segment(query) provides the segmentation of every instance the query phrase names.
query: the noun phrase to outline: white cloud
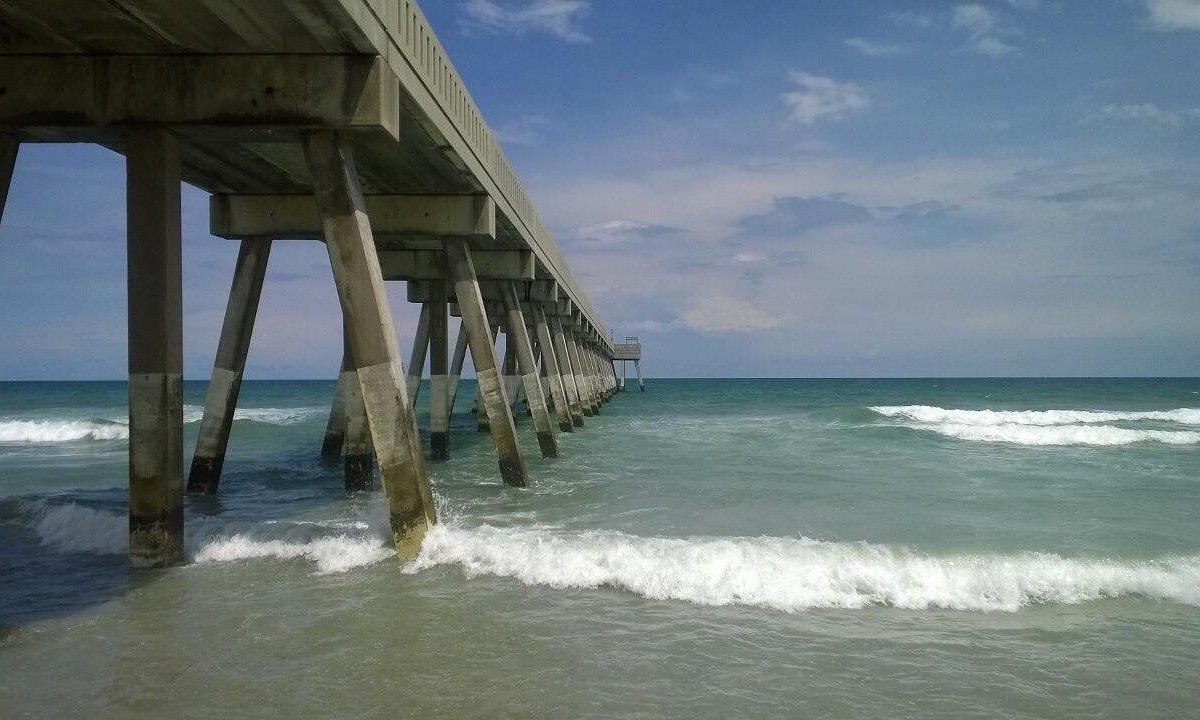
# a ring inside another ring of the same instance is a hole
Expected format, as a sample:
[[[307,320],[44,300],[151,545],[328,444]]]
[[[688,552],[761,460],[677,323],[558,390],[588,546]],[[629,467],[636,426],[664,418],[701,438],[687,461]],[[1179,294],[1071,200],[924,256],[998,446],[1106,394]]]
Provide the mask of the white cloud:
[[[695,297],[680,315],[680,322],[693,329],[708,332],[720,332],[770,329],[779,326],[779,319],[765,312],[746,301],[727,295],[708,294]]]
[[[541,131],[549,124],[549,120],[542,115],[528,115],[513,121],[499,125],[493,128],[494,135],[503,143],[515,145],[534,145],[541,136]]]
[[[1001,27],[998,17],[992,10],[978,3],[973,3],[955,6],[952,11],[951,26],[967,33],[970,38],[969,48],[976,52],[990,57],[997,58],[1015,53],[1018,49],[1000,39],[1000,34],[1013,32]]]
[[[909,46],[898,42],[874,41],[859,37],[846,39],[845,44],[865,55],[872,57],[886,57],[900,55],[909,51]]]
[[[862,88],[850,83],[846,83],[800,71],[792,71],[789,75],[792,82],[797,85],[799,89],[781,94],[781,99],[791,110],[791,119],[802,124],[811,125],[822,119],[839,119],[853,113],[867,109],[870,105],[870,100]]]
[[[1162,30],[1177,30],[1181,29],[1200,30],[1200,0],[1147,0],[1147,8],[1150,13],[1150,20],[1156,28]]]
[[[1088,123],[1108,121],[1122,121],[1146,123],[1163,126],[1174,127],[1182,125],[1184,121],[1200,117],[1200,108],[1193,108],[1181,111],[1168,111],[1151,102],[1128,104],[1108,104],[1084,116],[1083,122]]]
[[[530,32],[545,32],[567,42],[582,43],[590,42],[591,38],[579,27],[582,19],[590,9],[589,0],[527,0],[523,3],[505,2],[498,0],[468,0],[461,6],[465,18],[461,24],[466,31],[499,32],[520,35]]]
[[[932,27],[935,23],[934,18],[928,15],[911,11],[903,11],[901,12],[895,12],[888,15],[892,22],[898,26],[911,27],[922,29],[927,29]]]

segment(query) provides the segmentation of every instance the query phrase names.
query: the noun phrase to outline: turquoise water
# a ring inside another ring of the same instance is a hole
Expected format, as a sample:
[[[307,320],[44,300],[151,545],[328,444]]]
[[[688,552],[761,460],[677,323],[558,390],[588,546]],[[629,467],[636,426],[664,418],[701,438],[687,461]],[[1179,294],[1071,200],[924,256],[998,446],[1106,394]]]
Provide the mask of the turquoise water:
[[[523,491],[500,485],[488,437],[475,432],[465,384],[452,426],[452,461],[428,464],[443,518],[415,564],[401,566],[385,547],[379,493],[343,493],[338,464],[318,458],[332,382],[247,382],[218,499],[188,498],[188,566],[134,575],[124,566],[125,390],[121,383],[6,383],[0,391],[0,717],[163,717],[866,717],[1180,718],[1200,713],[1200,380],[1039,380],[659,380],[617,397],[579,433],[560,435],[565,458],[541,461],[528,417],[517,419],[534,483]],[[194,441],[203,383],[187,386],[187,447]]]

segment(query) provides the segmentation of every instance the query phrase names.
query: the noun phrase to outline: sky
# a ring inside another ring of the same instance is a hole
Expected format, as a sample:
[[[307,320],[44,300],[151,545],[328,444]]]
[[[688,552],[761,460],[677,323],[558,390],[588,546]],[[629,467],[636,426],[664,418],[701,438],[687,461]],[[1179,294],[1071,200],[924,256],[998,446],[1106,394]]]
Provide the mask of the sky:
[[[599,313],[618,338],[640,335],[649,376],[961,376],[1200,375],[1200,4],[1200,0],[982,0],[974,2],[711,0],[425,0],[424,10]],[[23,146],[0,237],[0,379],[117,378],[125,376],[124,184],[122,159],[95,146]],[[248,377],[333,378],[340,356],[340,321],[325,250],[318,242],[276,242],[247,370]],[[190,187],[185,193],[185,376],[200,379],[210,371],[237,245],[207,236],[207,196]],[[389,288],[404,358],[417,314],[398,283]]]

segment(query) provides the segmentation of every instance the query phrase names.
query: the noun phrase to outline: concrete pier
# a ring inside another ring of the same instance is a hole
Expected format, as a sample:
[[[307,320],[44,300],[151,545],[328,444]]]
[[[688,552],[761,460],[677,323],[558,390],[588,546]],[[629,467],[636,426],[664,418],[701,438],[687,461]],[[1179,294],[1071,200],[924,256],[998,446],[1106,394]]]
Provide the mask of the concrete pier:
[[[127,142],[127,202],[129,421],[129,512],[130,560],[134,567],[161,567],[183,562],[183,470],[181,172],[179,140],[166,129],[152,127],[129,131]]]
[[[435,460],[445,460],[449,458],[449,435],[450,391],[448,377],[448,304],[445,299],[448,291],[444,282],[433,282],[433,300],[423,306],[428,312],[430,371],[429,425],[431,458]]]
[[[345,140],[335,131],[317,131],[304,136],[303,147],[325,233],[326,243],[350,340],[350,345],[389,511],[389,521],[397,553],[405,559],[416,556],[428,527],[435,521],[435,511],[421,451],[414,414],[409,401],[402,365],[398,357],[394,326],[383,288],[383,278],[352,152]]]
[[[491,435],[495,444],[501,476],[506,485],[524,487],[528,482],[528,476],[523,456],[516,438],[516,432],[508,398],[497,365],[492,335],[477,277],[466,241],[457,237],[447,237],[444,241],[447,269],[453,284],[458,306],[467,335],[483,407],[487,415]]]
[[[346,374],[354,371],[348,355],[344,352],[337,381],[335,387],[321,450],[321,455],[325,457],[333,457],[341,454],[344,441],[346,421],[345,404]]]
[[[561,373],[561,377],[565,390],[574,427],[583,427],[584,423],[583,419],[584,415],[574,371],[564,331],[561,323],[557,317],[552,317],[551,322],[554,348]]]
[[[213,494],[217,491],[235,413],[271,246],[270,238],[250,237],[241,242],[215,360],[187,485],[188,493]]]
[[[464,367],[468,344],[465,328],[461,323],[457,334],[453,357],[451,363],[448,384],[448,393],[449,397],[447,413],[452,414],[456,400],[462,372]]]
[[[515,344],[516,356],[520,378],[529,407],[542,456],[546,458],[556,458],[559,453],[557,441],[554,435],[545,398],[542,389],[532,345],[516,290],[510,282],[502,285],[503,301],[506,312],[506,326],[509,331],[509,343]]]
[[[594,401],[589,384],[586,379],[585,373],[576,337],[573,331],[565,335],[567,349],[583,415],[592,417],[596,414]]]
[[[341,444],[338,451],[342,453],[343,479],[344,489],[349,492],[369,490],[373,485],[374,455],[369,424],[357,371],[353,362],[353,352],[349,344],[349,331],[343,322],[343,368],[339,383],[342,391]]]
[[[426,362],[427,352],[429,348],[430,318],[430,303],[426,302],[421,304],[421,309],[411,351],[409,363],[407,367],[406,384],[410,402],[415,405],[420,389],[420,383]]]
[[[562,432],[572,432],[574,425],[564,383],[563,373],[560,369],[554,342],[544,309],[537,303],[533,303],[534,320],[542,362],[542,368],[547,380],[559,428]]]
[[[2,221],[13,176],[19,148],[19,138],[13,134],[0,133],[0,221]]]

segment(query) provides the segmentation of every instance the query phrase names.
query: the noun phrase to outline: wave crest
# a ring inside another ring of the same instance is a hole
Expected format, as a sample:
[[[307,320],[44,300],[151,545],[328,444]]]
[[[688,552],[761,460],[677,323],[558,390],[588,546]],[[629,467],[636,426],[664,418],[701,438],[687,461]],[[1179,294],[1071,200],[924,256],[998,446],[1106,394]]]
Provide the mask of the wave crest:
[[[576,533],[484,526],[469,528],[440,524],[427,535],[421,555],[405,569],[408,573],[439,565],[458,564],[469,577],[486,574],[517,579],[527,585],[542,585],[558,589],[613,587],[654,599],[676,599],[706,605],[750,605],[792,612],[815,608],[859,608],[881,605],[909,609],[938,608],[977,611],[1015,611],[1024,606],[1047,603],[1075,604],[1103,598],[1139,595],[1200,606],[1200,555],[1133,563],[1104,560],[1080,560],[1044,553],[935,557],[874,544],[825,542],[801,538],[651,538],[599,531]]]
[[[1026,410],[1006,411],[950,409],[933,406],[910,405],[906,406],[873,406],[868,409],[880,415],[926,423],[947,423],[982,426],[1011,425],[1045,426],[1098,423],[1120,421],[1161,421],[1200,426],[1200,408],[1182,408],[1158,411],[1102,411],[1080,410]]]
[[[83,420],[0,420],[0,442],[19,443],[46,443],[80,441],[113,440],[126,439],[130,433],[127,426],[111,422]]]

